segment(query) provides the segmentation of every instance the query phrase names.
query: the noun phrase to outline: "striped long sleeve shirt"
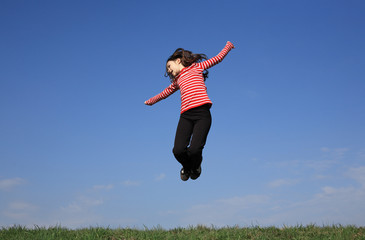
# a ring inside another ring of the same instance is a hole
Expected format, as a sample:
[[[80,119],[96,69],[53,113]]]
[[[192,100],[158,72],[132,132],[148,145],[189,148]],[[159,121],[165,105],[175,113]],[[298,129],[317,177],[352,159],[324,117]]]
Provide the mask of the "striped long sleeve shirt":
[[[159,94],[151,98],[145,102],[148,105],[152,105],[156,103],[161,100],[166,98],[178,90],[180,90],[181,94],[181,109],[180,114],[190,109],[195,108],[201,106],[205,104],[212,104],[212,102],[209,98],[207,94],[207,89],[205,85],[203,74],[204,70],[205,70],[221,62],[228,53],[234,46],[231,42],[227,42],[226,46],[222,50],[218,55],[207,60],[202,62],[196,63],[182,69],[178,76],[176,76],[172,83],[165,89]]]

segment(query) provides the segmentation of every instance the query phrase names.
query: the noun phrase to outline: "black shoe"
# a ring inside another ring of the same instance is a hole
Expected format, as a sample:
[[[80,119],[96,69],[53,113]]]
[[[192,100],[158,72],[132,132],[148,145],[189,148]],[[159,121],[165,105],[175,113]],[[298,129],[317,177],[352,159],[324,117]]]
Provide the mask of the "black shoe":
[[[190,175],[189,171],[185,171],[183,167],[180,171],[180,176],[182,181],[187,181],[189,179]]]
[[[191,179],[194,180],[195,180],[200,177],[201,173],[201,165],[198,169],[191,171],[190,176]]]

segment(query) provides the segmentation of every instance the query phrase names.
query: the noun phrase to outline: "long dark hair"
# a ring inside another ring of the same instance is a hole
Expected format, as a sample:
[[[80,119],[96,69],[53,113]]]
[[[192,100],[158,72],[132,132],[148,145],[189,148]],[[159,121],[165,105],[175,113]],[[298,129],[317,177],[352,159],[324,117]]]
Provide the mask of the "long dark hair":
[[[204,60],[207,60],[207,56],[204,54],[195,54],[190,51],[186,50],[182,48],[177,48],[174,53],[167,59],[166,64],[170,61],[174,61],[177,59],[181,59],[181,62],[184,67],[187,67],[193,64],[194,63],[200,62]],[[174,76],[171,75],[166,68],[165,77],[169,77],[171,81],[174,81]],[[204,81],[208,78],[208,72],[206,69],[203,73]]]

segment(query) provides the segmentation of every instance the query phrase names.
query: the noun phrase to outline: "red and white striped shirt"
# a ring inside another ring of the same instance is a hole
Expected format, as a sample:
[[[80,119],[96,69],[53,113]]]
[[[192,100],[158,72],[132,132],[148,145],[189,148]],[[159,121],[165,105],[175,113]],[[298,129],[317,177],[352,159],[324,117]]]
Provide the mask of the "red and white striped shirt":
[[[170,85],[159,94],[151,98],[144,103],[151,106],[161,100],[166,98],[175,92],[180,88],[181,96],[181,113],[193,108],[201,106],[205,104],[212,104],[212,103],[207,94],[207,90],[205,84],[203,75],[203,71],[215,65],[223,60],[228,53],[234,46],[231,42],[227,42],[226,46],[222,50],[218,55],[207,60],[199,63],[194,63],[187,67],[183,68],[179,74]]]

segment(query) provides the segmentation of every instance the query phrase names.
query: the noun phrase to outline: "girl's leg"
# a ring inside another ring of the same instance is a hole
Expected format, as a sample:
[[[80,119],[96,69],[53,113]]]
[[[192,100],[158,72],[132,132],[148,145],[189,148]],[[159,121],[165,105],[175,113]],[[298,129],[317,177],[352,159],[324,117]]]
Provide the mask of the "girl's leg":
[[[192,170],[197,170],[200,166],[202,162],[202,152],[205,145],[206,141],[211,125],[212,120],[209,108],[204,108],[204,106],[201,112],[200,110],[197,115],[197,119],[194,124],[192,136],[189,148],[188,149],[188,156],[192,163]]]
[[[176,159],[181,163],[183,167],[186,171],[190,171],[192,167],[191,165],[191,161],[189,159],[187,148],[189,144],[193,130],[194,123],[190,120],[182,115],[181,114],[180,119],[177,128],[175,138],[173,153]]]

